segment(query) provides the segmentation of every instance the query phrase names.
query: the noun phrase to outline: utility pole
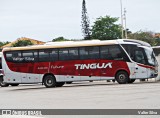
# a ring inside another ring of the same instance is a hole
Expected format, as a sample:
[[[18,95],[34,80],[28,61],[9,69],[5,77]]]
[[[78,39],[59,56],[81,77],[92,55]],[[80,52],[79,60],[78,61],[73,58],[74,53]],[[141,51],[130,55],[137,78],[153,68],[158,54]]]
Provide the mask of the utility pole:
[[[124,17],[125,27],[124,25],[125,33],[125,37],[127,40],[127,32],[126,19],[126,12],[127,12],[125,8],[124,9]]]
[[[83,0],[82,5],[82,23],[81,21],[82,25],[82,31],[84,38],[84,40],[90,40],[91,38],[91,34],[89,22],[89,19],[87,15],[87,11],[86,4],[85,0]]]
[[[121,36],[123,40],[124,36],[124,32],[123,29],[124,31],[123,24],[123,11],[122,0],[120,0],[121,12],[121,26],[122,30],[121,30],[122,32],[122,36]]]

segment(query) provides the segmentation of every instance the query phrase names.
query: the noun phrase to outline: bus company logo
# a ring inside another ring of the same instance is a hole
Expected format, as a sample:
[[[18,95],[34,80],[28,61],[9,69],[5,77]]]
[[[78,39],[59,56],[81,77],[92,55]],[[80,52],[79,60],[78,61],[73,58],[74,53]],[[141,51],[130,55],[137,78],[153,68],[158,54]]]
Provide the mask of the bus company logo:
[[[2,115],[12,115],[11,110],[2,110]]]
[[[110,62],[108,63],[101,63],[103,64],[98,63],[86,64],[75,64],[76,69],[95,69],[108,68],[106,67],[111,68],[112,68],[112,63]]]

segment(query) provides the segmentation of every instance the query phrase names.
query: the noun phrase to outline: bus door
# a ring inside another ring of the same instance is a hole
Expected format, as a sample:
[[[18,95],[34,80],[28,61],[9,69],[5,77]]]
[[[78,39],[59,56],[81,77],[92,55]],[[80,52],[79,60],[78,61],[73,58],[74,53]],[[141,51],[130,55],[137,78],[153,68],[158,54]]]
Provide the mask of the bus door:
[[[139,79],[143,79],[148,78],[148,73],[147,69],[145,65],[147,62],[144,54],[145,54],[143,50],[140,48],[138,50],[137,48],[134,52],[134,60],[136,63],[135,64],[135,68],[136,78]]]

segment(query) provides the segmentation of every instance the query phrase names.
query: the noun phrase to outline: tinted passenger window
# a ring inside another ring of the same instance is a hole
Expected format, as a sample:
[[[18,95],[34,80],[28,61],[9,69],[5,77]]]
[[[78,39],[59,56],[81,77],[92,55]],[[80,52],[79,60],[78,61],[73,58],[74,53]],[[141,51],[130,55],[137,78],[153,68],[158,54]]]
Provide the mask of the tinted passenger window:
[[[20,51],[15,51],[13,52],[6,52],[6,57],[7,61],[12,62],[19,63],[24,61],[24,57],[23,59]]]
[[[108,46],[101,46],[100,49],[100,58],[103,59],[110,59],[108,60],[113,59],[111,53],[110,55]]]
[[[45,62],[50,61],[50,57],[49,56],[50,50],[39,50],[39,61],[41,62]]]
[[[115,60],[123,60],[123,56],[121,52],[119,47],[117,46],[109,46],[109,54],[111,54],[112,58]]]
[[[52,51],[51,49],[50,56],[51,61],[57,61],[58,59],[58,49],[53,49]]]
[[[37,55],[37,52],[31,51],[24,51],[23,50],[22,55],[24,59],[24,62],[33,62],[37,61],[37,57],[36,59]],[[35,54],[35,58],[34,56]]]
[[[79,57],[78,52],[78,48],[69,48],[69,59],[72,60],[77,60]]]
[[[69,59],[68,50],[69,49],[59,49],[59,60],[68,60]]]
[[[99,59],[99,47],[88,47],[89,51],[89,59]]]
[[[89,57],[88,51],[88,47],[81,47],[80,49],[79,47],[80,59],[88,59]]]
[[[123,60],[123,56],[119,47],[115,45],[116,46],[101,46],[100,49],[100,55],[101,59],[115,60]]]

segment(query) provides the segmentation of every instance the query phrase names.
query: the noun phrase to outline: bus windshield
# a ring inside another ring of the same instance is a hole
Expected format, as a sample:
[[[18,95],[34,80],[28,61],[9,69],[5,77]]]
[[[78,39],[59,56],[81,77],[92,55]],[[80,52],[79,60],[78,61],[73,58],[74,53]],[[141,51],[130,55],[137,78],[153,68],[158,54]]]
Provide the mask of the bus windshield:
[[[149,65],[151,65],[156,66],[157,64],[157,62],[155,56],[153,52],[153,49],[149,48],[144,48],[148,61]]]

